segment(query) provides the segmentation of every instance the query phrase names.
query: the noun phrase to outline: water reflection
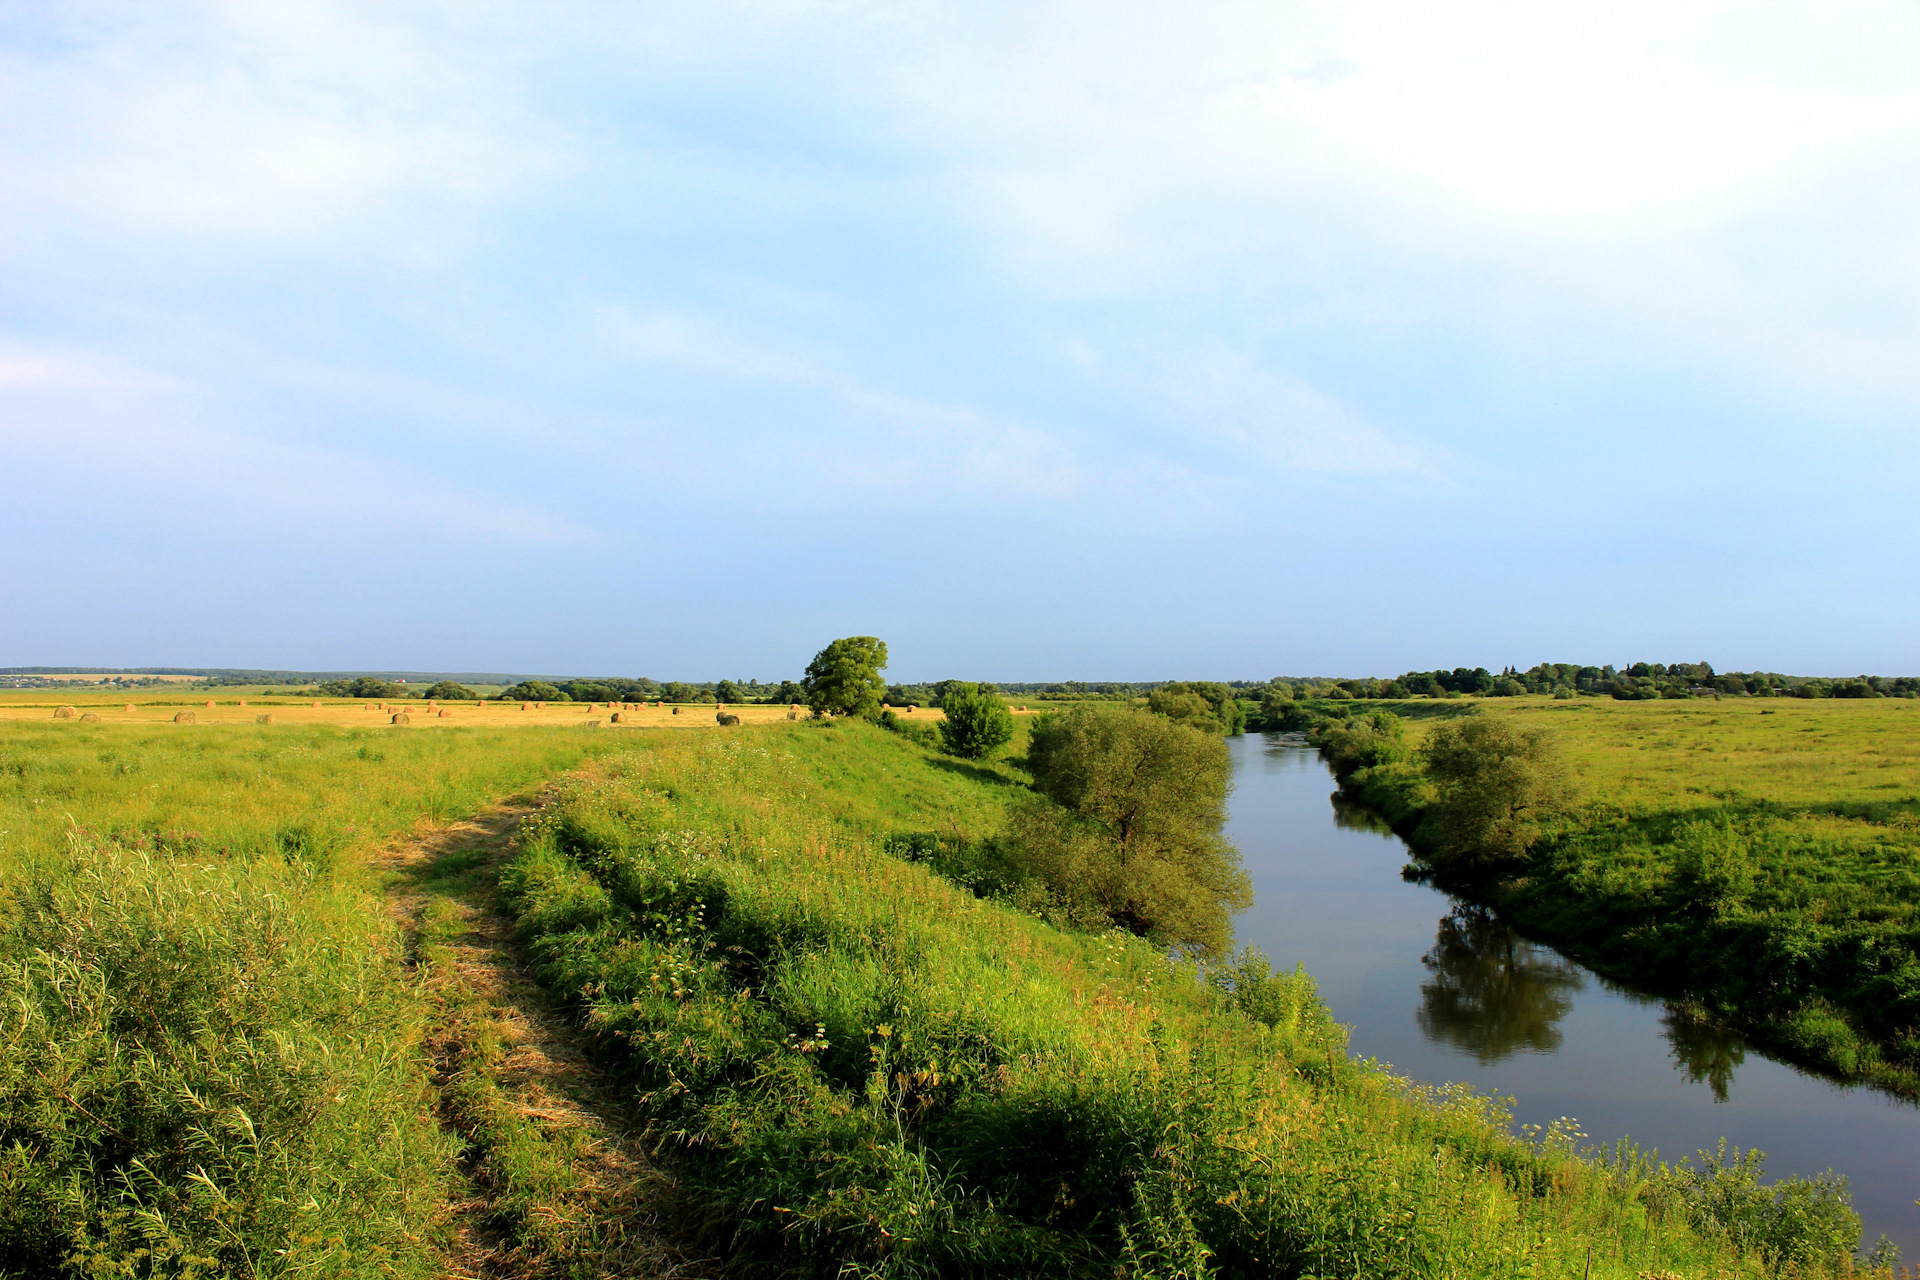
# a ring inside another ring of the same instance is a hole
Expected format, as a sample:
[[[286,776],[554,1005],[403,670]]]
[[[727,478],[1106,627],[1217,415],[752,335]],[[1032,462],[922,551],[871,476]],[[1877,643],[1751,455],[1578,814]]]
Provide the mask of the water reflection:
[[[1558,1051],[1563,1039],[1557,1025],[1573,1007],[1572,994],[1583,988],[1583,972],[1551,951],[1528,942],[1483,907],[1461,904],[1441,920],[1434,948],[1421,958],[1432,979],[1421,986],[1423,1003],[1417,1015],[1418,1027],[1432,1041],[1451,1044],[1471,1055],[1484,1067],[1520,1051],[1548,1054]]]
[[[1668,1005],[1662,1019],[1663,1033],[1668,1041],[1675,1063],[1691,1083],[1708,1083],[1717,1104],[1727,1102],[1734,1069],[1745,1061],[1745,1046],[1737,1034],[1680,1006]]]
[[[1374,811],[1350,801],[1336,791],[1331,797],[1335,826],[1341,829],[1362,831],[1380,835],[1394,835],[1391,825]]]

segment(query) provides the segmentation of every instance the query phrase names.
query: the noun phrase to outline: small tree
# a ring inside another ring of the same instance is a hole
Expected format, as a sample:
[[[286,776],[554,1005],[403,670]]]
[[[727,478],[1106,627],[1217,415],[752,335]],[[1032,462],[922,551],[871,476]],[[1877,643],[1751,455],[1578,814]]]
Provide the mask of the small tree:
[[[998,696],[987,687],[964,682],[952,682],[941,701],[945,719],[938,725],[942,742],[948,753],[968,759],[982,759],[1008,742],[1014,733],[1014,722],[1011,714]]]
[[[877,718],[886,687],[880,673],[887,666],[887,646],[876,637],[848,637],[835,640],[817,654],[807,668],[804,683],[808,704],[815,714],[857,715],[869,719]]]
[[[1230,914],[1252,903],[1252,890],[1235,847],[1221,835],[1231,775],[1230,759],[1217,730],[1202,732],[1143,711],[1082,708],[1041,718],[1033,727],[1028,759],[1036,791],[1054,803],[1034,802],[1015,811],[1012,834],[1027,868],[1073,906],[1092,905],[1117,925],[1165,945],[1183,946],[1205,955],[1221,953],[1231,944]]]
[[[1477,714],[1439,726],[1430,735],[1422,753],[1427,774],[1438,790],[1434,816],[1442,857],[1457,863],[1522,858],[1539,838],[1541,823],[1568,810],[1575,798],[1572,780],[1552,741],[1542,730],[1521,730],[1503,717]]]
[[[722,679],[715,688],[715,697],[718,702],[728,704],[739,704],[747,701],[746,695],[740,686],[730,679]]]

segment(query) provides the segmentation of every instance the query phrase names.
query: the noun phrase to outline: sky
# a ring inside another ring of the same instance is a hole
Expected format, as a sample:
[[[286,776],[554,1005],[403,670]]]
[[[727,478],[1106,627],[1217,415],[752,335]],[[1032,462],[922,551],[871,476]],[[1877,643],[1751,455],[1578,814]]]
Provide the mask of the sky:
[[[0,0],[0,664],[459,670],[783,679],[841,634],[887,639],[893,679],[1240,679],[1554,662],[1692,661],[1803,674],[1920,674],[1920,10],[1910,4],[1022,3],[520,4]]]

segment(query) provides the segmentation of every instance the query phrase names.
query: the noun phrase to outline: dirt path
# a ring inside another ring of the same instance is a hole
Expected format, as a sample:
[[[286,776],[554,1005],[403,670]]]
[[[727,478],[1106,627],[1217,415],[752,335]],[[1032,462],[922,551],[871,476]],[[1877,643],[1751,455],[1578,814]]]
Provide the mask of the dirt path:
[[[492,1278],[567,1275],[694,1277],[717,1274],[711,1263],[689,1256],[662,1225],[675,1219],[673,1183],[647,1157],[634,1136],[636,1123],[602,1073],[589,1061],[568,1019],[530,975],[496,895],[497,874],[525,808],[509,804],[416,837],[391,853],[391,909],[408,936],[410,954],[435,1015],[430,1041],[441,1122],[463,1143],[465,1184],[452,1204],[454,1240],[447,1259],[448,1277]]]

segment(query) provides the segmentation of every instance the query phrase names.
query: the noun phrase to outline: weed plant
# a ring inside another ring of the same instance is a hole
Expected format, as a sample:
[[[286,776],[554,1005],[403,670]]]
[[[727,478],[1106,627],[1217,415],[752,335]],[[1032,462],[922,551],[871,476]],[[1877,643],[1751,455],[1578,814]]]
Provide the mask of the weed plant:
[[[1002,773],[946,768],[897,735],[849,724],[645,739],[565,782],[527,823],[501,884],[543,979],[574,1005],[600,1052],[623,1073],[698,1206],[705,1236],[745,1276],[1726,1276],[1844,1271],[1857,1222],[1837,1184],[1725,1197],[1722,1169],[1676,1170],[1627,1147],[1604,1160],[1576,1153],[1571,1130],[1514,1136],[1501,1104],[1461,1089],[1423,1089],[1346,1055],[1345,1038],[1304,973],[1274,974],[1256,954],[1204,974],[1123,933],[1070,933],[942,879],[927,863],[992,829],[1014,791]],[[1827,1236],[1780,1222],[1809,1203]]]

